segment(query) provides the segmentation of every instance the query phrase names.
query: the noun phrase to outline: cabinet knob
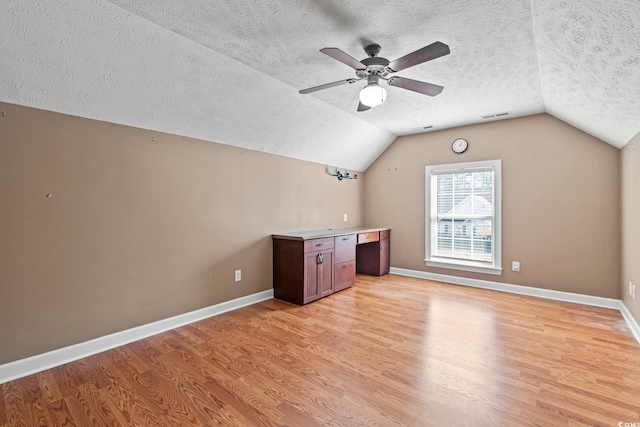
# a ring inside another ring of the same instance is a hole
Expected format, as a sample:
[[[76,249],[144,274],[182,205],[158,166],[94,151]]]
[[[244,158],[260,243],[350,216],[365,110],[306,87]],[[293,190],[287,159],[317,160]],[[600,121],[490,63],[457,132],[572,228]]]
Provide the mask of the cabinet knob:
[[[323,245],[323,243],[318,243],[314,245],[317,247],[319,247]]]
[[[349,240],[349,237],[343,237],[342,240],[344,241]]]

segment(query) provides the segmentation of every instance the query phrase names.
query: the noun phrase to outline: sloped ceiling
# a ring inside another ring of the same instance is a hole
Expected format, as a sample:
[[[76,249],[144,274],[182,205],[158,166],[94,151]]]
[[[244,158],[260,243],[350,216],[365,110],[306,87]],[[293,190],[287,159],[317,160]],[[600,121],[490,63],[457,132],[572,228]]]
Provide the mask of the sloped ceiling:
[[[485,121],[482,117],[508,111],[513,118],[545,111],[619,148],[640,131],[640,3],[636,0],[404,0],[393,1],[335,0],[88,0],[80,2],[73,0],[4,0],[0,21],[0,101],[208,140],[360,171],[365,170],[398,135],[421,132],[429,125],[435,130]],[[443,93],[433,98],[390,86],[386,103],[369,111],[357,113],[358,93],[365,81],[337,87],[300,96],[297,90],[355,76],[351,68],[319,52],[322,47],[338,47],[358,59],[366,58],[363,47],[373,42],[383,46],[380,55],[392,60],[439,40],[449,45],[452,54],[402,71],[398,75],[445,86]]]

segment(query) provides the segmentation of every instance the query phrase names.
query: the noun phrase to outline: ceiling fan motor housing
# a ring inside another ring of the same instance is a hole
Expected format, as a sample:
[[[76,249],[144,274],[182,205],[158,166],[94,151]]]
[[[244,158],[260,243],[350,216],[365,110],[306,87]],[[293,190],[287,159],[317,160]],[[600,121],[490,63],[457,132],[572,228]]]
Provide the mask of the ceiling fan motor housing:
[[[366,54],[370,57],[374,57],[378,55],[381,49],[381,46],[377,44],[373,44],[366,46],[364,49]]]
[[[386,68],[390,61],[385,58],[379,57],[371,57],[364,59],[360,62],[367,67],[363,72],[363,76],[374,74],[385,77],[389,74]],[[358,72],[355,73],[358,74]]]

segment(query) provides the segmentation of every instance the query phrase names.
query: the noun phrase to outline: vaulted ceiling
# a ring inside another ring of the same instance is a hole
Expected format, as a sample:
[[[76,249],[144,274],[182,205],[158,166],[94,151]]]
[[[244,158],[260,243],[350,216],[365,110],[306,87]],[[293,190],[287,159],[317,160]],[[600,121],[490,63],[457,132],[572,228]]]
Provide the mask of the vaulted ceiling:
[[[546,112],[616,147],[623,147],[640,129],[640,2],[636,0],[296,0],[85,0],[52,0],[44,2],[5,0],[0,13],[0,101],[213,141],[360,171],[364,170],[400,135],[484,122],[483,117],[508,112],[511,118]],[[363,47],[374,42],[382,46],[380,56],[393,60],[436,41],[448,44],[452,54],[401,71],[397,75],[445,86],[440,96],[432,97],[389,86],[387,102],[366,112],[356,112],[358,94],[366,80],[304,95],[297,90],[356,76],[353,69],[319,52],[322,47],[337,47],[359,60],[366,58]]]

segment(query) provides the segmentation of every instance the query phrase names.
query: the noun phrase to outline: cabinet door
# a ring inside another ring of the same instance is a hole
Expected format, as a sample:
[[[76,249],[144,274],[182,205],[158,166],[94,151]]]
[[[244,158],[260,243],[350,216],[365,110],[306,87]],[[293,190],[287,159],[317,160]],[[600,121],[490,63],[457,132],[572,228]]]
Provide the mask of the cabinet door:
[[[390,271],[390,242],[389,238],[384,240],[380,240],[380,269],[379,274],[382,275],[388,274]]]
[[[304,283],[303,287],[304,289],[303,304],[319,299],[321,297],[321,293],[318,279],[320,268],[319,269],[321,259],[319,251],[305,253],[304,270]]]
[[[332,247],[328,250],[316,251],[305,253],[305,263],[304,304],[311,302],[334,292],[334,251]]]
[[[356,269],[357,273],[375,276],[379,276],[380,268],[380,245],[378,240],[377,242],[359,244],[356,248]]]
[[[355,284],[356,272],[356,261],[354,260],[341,263],[337,263],[335,266],[335,272],[334,291],[337,292],[352,286]]]
[[[335,260],[336,264],[342,263],[347,261],[354,260],[356,256],[356,234],[351,234],[349,235],[335,236]]]
[[[332,294],[334,291],[334,251],[321,251],[321,262],[318,267],[318,279],[320,294],[320,298]]]

